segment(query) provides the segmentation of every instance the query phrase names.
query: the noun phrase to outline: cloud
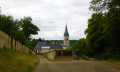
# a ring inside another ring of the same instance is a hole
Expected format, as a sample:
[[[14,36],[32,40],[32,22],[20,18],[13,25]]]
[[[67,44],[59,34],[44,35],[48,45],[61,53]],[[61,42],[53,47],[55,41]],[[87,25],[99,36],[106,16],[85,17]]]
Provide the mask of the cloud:
[[[33,23],[39,27],[41,31],[37,34],[39,35],[34,35],[33,38],[39,38],[39,37],[51,40],[53,39],[56,40],[63,39],[63,36],[66,23],[67,22],[68,27],[70,35],[70,39],[76,39],[85,38],[84,31],[87,27],[87,23],[88,17],[89,19],[91,15],[88,13],[90,13],[88,7],[89,9],[89,2],[92,0],[2,0],[0,1],[0,5],[2,8],[2,14],[11,15],[16,19],[19,19],[25,17],[23,16],[28,16],[32,17],[33,21]]]

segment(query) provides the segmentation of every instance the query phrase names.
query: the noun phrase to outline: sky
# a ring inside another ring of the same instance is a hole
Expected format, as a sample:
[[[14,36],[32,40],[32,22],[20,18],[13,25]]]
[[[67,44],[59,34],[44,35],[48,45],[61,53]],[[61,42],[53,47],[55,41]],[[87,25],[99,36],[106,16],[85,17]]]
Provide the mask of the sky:
[[[6,15],[10,15],[14,17],[14,19],[20,19],[26,17],[24,16],[28,16],[32,17],[33,21],[32,22],[41,29],[40,30],[38,33],[38,35],[32,35],[32,38],[36,38],[36,39],[40,38],[44,38],[46,40],[63,40],[64,34],[66,23],[67,23],[68,30],[70,37],[71,40],[77,40],[83,38],[87,37],[86,36],[84,33],[84,32],[86,29],[88,24],[88,20],[91,16],[91,12],[89,11],[90,1],[92,0],[0,0],[1,13]]]

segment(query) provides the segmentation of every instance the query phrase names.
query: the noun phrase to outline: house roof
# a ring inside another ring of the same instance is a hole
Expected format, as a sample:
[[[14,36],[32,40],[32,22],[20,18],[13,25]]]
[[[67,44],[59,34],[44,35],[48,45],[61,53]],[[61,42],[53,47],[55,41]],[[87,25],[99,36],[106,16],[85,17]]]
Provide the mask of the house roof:
[[[63,49],[62,45],[60,44],[50,44],[50,49]]]
[[[47,44],[44,42],[38,42],[36,46],[35,45],[35,49],[42,49],[42,46],[50,46],[50,49],[63,49],[62,45],[60,44]]]
[[[41,49],[42,47],[43,46],[47,43],[45,42],[38,42],[36,46],[35,45],[35,49]]]
[[[66,25],[64,35],[64,36],[68,36],[69,37],[68,29],[67,28],[67,23]]]

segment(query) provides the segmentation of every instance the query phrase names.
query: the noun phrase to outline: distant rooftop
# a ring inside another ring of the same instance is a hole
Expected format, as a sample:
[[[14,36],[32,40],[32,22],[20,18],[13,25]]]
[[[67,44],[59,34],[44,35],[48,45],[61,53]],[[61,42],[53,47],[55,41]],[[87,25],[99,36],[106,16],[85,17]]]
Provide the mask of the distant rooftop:
[[[45,42],[38,42],[36,46],[35,45],[35,49],[42,49],[40,48],[46,44],[46,42]]]
[[[46,42],[38,42],[36,46],[35,45],[35,49],[41,49],[47,47],[47,48],[50,47],[50,49],[63,49],[62,45],[60,44],[46,44]]]

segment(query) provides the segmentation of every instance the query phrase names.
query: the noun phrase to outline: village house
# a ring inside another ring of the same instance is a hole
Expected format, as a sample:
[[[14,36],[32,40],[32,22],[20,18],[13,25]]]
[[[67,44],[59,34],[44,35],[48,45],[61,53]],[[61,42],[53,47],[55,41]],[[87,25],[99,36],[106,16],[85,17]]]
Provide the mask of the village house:
[[[69,35],[67,27],[67,23],[66,25],[64,35],[64,43],[62,44],[53,44],[55,43],[51,44],[46,44],[46,42],[38,42],[36,46],[35,47],[36,54],[37,53],[44,53],[56,50],[66,50],[71,48],[69,42]]]

